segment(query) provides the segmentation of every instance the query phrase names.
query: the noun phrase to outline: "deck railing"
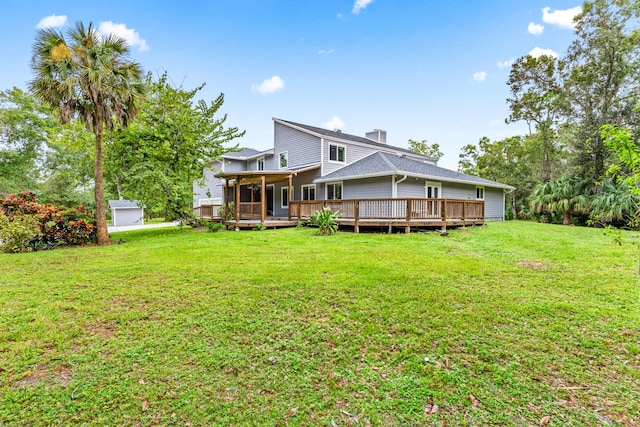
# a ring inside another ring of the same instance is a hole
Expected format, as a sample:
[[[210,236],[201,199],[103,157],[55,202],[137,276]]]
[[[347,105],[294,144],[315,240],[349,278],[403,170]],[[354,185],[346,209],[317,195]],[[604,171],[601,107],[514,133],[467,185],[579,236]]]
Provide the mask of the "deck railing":
[[[356,221],[377,220],[403,221],[407,222],[421,220],[459,221],[472,220],[480,221],[484,220],[484,201],[448,199],[434,199],[401,198],[397,199],[358,199],[338,200],[290,201],[290,211],[291,217],[301,219],[313,215],[315,211],[325,208],[340,212],[343,219],[351,219]]]

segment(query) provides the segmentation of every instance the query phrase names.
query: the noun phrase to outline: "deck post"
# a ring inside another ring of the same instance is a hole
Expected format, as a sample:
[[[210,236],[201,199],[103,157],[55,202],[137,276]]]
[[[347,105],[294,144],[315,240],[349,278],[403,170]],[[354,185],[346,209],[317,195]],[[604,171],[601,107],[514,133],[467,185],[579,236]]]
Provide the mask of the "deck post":
[[[262,175],[261,178],[261,225],[265,226],[264,225],[266,217],[266,179],[265,175]]]
[[[292,196],[293,188],[292,179],[292,175],[289,175],[288,182],[288,192],[287,197],[288,199],[287,204],[288,216],[288,220],[291,220],[291,208]]]
[[[355,233],[359,233],[359,223],[358,225],[359,217],[359,200],[355,200],[354,205],[354,231]]]
[[[241,178],[238,174],[238,176],[236,176],[235,189],[235,202],[234,209],[235,207],[234,217],[236,224],[236,231],[240,230],[239,229],[238,225],[240,220],[240,184]]]
[[[446,207],[447,203],[447,199],[443,199],[442,204],[442,213],[443,227],[443,231],[445,231],[446,233],[447,226]]]
[[[466,212],[467,200],[463,201],[462,212],[462,217],[463,229],[466,225],[467,220],[466,216]]]
[[[412,200],[407,198],[406,203],[406,210],[405,221],[406,219],[405,232],[406,234],[410,234],[410,228],[411,214]]]

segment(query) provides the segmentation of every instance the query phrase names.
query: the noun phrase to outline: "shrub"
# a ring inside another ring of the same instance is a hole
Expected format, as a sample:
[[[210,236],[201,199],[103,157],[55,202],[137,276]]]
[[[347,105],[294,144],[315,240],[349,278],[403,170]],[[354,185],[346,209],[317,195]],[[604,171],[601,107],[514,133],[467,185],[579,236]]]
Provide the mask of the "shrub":
[[[222,229],[224,226],[222,223],[218,222],[211,221],[204,219],[205,220],[201,220],[200,224],[208,229],[209,232],[216,232]]]
[[[234,202],[230,202],[223,204],[218,210],[218,215],[224,222],[229,221],[234,219]]]
[[[334,212],[329,208],[324,207],[322,211],[317,211],[307,219],[312,224],[318,227],[317,235],[329,235],[337,232],[338,228],[337,220],[341,215],[339,211]]]
[[[35,237],[29,244],[34,249],[45,249],[63,245],[78,245],[96,242],[96,228],[94,214],[84,206],[77,206],[73,208],[60,207],[50,204],[40,205],[33,194],[28,192],[20,192],[0,199],[0,215],[6,215],[10,223],[20,216],[33,215],[39,220],[40,235]]]
[[[14,253],[27,252],[34,249],[29,245],[33,240],[42,234],[38,217],[34,215],[14,215],[11,221],[7,215],[0,214],[0,249],[6,253]]]

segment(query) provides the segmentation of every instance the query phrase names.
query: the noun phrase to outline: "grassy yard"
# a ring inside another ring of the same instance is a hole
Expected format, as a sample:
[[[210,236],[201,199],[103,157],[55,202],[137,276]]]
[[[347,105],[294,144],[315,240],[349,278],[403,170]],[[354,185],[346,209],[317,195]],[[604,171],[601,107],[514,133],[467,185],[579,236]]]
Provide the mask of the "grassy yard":
[[[189,229],[160,229],[114,234],[126,244],[0,256],[0,424],[13,425],[308,425],[336,426],[423,425],[492,425],[537,426],[634,425],[640,424],[640,291],[637,275],[637,247],[616,244],[602,230],[516,222],[452,231],[448,237],[421,233],[391,235],[342,233],[326,237],[316,237],[311,229],[206,233]]]

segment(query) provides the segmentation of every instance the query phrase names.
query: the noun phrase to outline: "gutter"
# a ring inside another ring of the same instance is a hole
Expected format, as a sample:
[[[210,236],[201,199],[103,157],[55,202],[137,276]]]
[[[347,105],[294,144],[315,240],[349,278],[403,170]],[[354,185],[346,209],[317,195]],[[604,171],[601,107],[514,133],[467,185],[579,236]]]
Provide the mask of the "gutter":
[[[392,198],[397,198],[397,185],[407,179],[408,175],[405,174],[402,179],[401,179],[397,181],[395,180],[397,175],[393,175],[392,180],[393,178],[392,193]]]

